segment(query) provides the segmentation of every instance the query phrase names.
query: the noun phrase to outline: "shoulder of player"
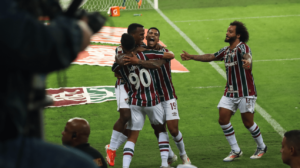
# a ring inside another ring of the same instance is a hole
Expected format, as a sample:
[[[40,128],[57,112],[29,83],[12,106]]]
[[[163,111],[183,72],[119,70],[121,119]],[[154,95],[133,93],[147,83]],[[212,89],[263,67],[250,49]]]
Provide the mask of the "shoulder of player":
[[[120,44],[116,49],[116,53],[123,53],[122,46]]]
[[[238,51],[246,52],[244,53],[250,52],[250,48],[246,43],[242,42],[236,47],[240,50]]]

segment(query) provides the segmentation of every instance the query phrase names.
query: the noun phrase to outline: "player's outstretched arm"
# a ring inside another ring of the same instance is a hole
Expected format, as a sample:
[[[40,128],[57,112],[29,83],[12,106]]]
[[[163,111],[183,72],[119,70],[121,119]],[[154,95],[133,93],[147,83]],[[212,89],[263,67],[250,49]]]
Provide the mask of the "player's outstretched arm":
[[[183,61],[190,60],[192,60],[204,62],[210,62],[216,60],[216,56],[215,58],[214,54],[210,54],[198,55],[191,55],[184,51],[182,52],[185,52],[181,54],[181,57]]]
[[[163,59],[174,59],[174,57],[175,57],[173,52],[171,51],[167,51],[169,52],[164,52],[164,54],[162,58]]]
[[[242,67],[247,70],[250,69],[251,69],[252,65],[252,56],[249,54],[251,53],[247,53],[243,55],[242,63],[243,62],[244,63]]]
[[[161,67],[165,62],[166,64],[166,60],[164,59],[169,59],[170,55],[168,55],[168,58],[156,60],[142,60],[138,59],[136,55],[133,53],[132,52],[133,56],[134,57],[125,56],[124,58],[125,64],[123,65],[140,65],[145,68],[150,69],[157,69]]]

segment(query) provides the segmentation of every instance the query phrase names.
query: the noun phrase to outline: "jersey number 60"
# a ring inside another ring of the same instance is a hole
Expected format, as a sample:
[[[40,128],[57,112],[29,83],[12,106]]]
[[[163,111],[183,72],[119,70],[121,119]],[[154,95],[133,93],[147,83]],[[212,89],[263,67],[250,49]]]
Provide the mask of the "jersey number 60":
[[[149,87],[151,83],[151,79],[150,75],[148,71],[144,69],[141,69],[139,73],[139,78],[138,75],[134,73],[130,73],[128,78],[129,78],[130,83],[136,86],[135,87],[136,90],[139,89],[140,85],[140,81],[144,87]],[[147,80],[147,84],[144,78],[144,74]],[[135,80],[133,78],[134,76]]]

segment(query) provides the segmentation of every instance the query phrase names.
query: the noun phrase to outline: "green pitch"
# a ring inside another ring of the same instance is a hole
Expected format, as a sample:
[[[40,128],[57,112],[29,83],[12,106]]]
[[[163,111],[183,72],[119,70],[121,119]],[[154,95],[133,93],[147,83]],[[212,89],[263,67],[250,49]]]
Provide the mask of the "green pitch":
[[[253,52],[253,73],[258,93],[257,103],[263,108],[286,130],[299,129],[300,120],[299,115],[300,109],[299,66],[300,60],[299,51],[300,15],[299,11],[300,5],[297,0],[255,0],[251,1],[241,0],[229,0],[225,1],[209,0],[196,1],[192,0],[160,0],[159,4],[163,13],[177,26],[205,53],[213,53],[227,45],[224,41],[227,28],[230,22],[236,19],[245,23],[250,33],[250,39],[248,43]],[[282,163],[280,151],[282,138],[274,129],[258,112],[255,116],[255,121],[260,128],[265,143],[268,147],[268,153],[258,160],[249,159],[256,149],[256,144],[247,129],[243,126],[239,112],[234,115],[231,121],[236,134],[237,141],[244,153],[240,159],[226,164],[222,160],[230,151],[230,147],[218,123],[218,111],[216,107],[223,93],[226,80],[209,64],[192,61],[183,62],[180,58],[183,49],[191,54],[196,54],[192,47],[154,10],[141,11],[122,11],[120,17],[110,18],[116,27],[125,27],[134,22],[142,24],[147,28],[154,26],[159,28],[161,33],[161,39],[176,56],[176,58],[191,72],[187,73],[172,73],[173,81],[178,98],[178,105],[181,119],[179,126],[186,148],[187,153],[193,164],[199,167],[226,167],[230,168],[253,167],[288,167]],[[45,119],[46,139],[50,142],[61,144],[61,133],[68,119],[74,117],[82,117],[87,119],[92,127],[89,142],[105,156],[104,146],[109,143],[113,125],[119,116],[116,101],[98,104],[82,105],[49,109],[45,109]],[[115,85],[115,79],[110,67],[105,67],[82,65],[72,65],[66,72],[66,82],[61,81],[67,87],[86,86]],[[131,166],[133,168],[150,168],[159,167],[161,161],[157,141],[147,120],[139,136]],[[60,87],[55,73],[48,76],[47,87],[52,88]],[[122,153],[123,145],[117,150],[116,168],[122,167]],[[178,151],[174,142],[170,140],[171,147],[177,155]],[[141,17],[133,17],[134,13],[143,13]],[[224,65],[220,61],[219,66],[224,69]],[[181,163],[180,159],[174,166]]]

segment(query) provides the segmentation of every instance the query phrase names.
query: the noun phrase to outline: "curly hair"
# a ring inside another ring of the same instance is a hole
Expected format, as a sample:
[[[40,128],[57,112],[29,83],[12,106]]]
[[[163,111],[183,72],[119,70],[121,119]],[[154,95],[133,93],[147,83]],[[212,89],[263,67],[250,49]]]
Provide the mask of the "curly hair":
[[[244,42],[244,43],[248,42],[249,38],[249,34],[247,29],[243,23],[238,21],[235,21],[229,24],[232,26],[236,26],[236,34],[239,34],[240,36],[240,41]]]

